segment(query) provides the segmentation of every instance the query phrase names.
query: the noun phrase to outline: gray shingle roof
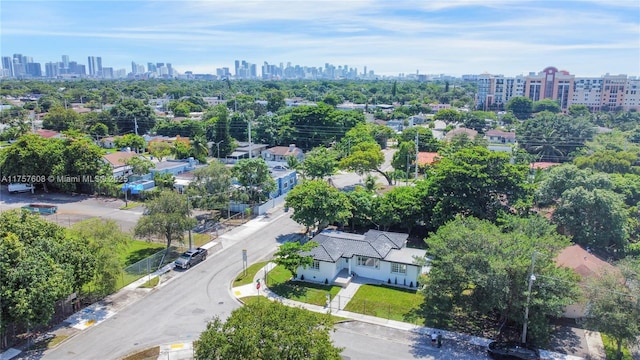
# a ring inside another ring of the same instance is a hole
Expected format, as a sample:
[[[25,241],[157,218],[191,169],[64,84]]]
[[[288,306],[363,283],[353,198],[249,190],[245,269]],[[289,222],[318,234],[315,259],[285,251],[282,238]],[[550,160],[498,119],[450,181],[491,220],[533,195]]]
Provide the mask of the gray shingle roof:
[[[355,256],[365,256],[380,259],[384,259],[392,249],[399,249],[403,248],[408,237],[408,234],[386,232],[374,230],[369,230],[365,235],[347,233],[331,230],[325,230],[311,239],[319,245],[306,254],[313,256],[314,260],[333,262],[338,261],[341,257],[348,258]]]

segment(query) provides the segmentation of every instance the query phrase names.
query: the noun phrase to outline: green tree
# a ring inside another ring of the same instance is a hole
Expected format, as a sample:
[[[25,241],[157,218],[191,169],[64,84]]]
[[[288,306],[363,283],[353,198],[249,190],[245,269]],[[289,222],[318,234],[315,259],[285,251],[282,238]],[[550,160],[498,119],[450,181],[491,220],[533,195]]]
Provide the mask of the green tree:
[[[137,150],[142,151],[145,147],[146,143],[143,137],[133,134],[127,134],[120,137],[117,137],[114,141],[114,145],[118,148],[129,148],[132,150]]]
[[[297,278],[297,271],[299,267],[307,267],[313,264],[313,257],[309,255],[305,255],[305,251],[307,253],[315,247],[319,245],[311,240],[303,244],[299,242],[286,242],[281,245],[274,255],[273,262],[283,267],[291,272],[294,278]]]
[[[313,180],[316,179],[321,179],[335,174],[338,167],[337,155],[334,150],[323,147],[316,147],[306,154],[305,158],[300,167],[305,177]]]
[[[413,141],[415,145],[416,135],[418,133],[418,151],[423,152],[436,152],[440,149],[440,144],[438,140],[434,138],[432,132],[429,128],[419,126],[416,126],[405,129],[402,133],[401,136],[402,141]]]
[[[216,120],[214,127],[215,127],[215,135],[212,140],[215,143],[219,143],[219,150],[220,157],[225,157],[231,153],[235,142],[231,136],[230,136],[228,112],[227,108],[223,105],[218,105],[214,107],[212,112]]]
[[[218,161],[212,161],[208,166],[199,168],[194,171],[194,179],[187,190],[189,195],[195,195],[201,197],[194,200],[196,207],[204,209],[222,209],[227,207],[229,202],[229,197],[231,186],[231,171],[222,163]]]
[[[188,142],[184,141],[176,141],[173,145],[171,149],[171,150],[173,154],[176,159],[185,159],[189,157],[192,153],[192,148],[190,144]]]
[[[614,248],[618,250],[624,250],[627,244],[628,236],[628,231],[627,227],[628,215],[622,196],[608,190],[598,189],[588,190],[580,186],[564,191],[557,207],[553,214],[553,220],[563,231],[567,235],[571,235],[576,243],[595,248]]]
[[[65,109],[61,107],[56,107],[51,109],[43,119],[43,123],[42,124],[43,128],[52,130],[56,131],[77,130],[82,128],[81,119],[80,115],[72,109]]]
[[[76,192],[89,192],[93,190],[95,185],[94,179],[99,175],[103,175],[110,171],[103,159],[103,152],[101,148],[85,138],[69,138],[65,140],[65,145],[62,154],[62,160],[52,168],[52,173],[56,178],[63,177],[69,177],[81,180],[79,181],[68,182],[64,181],[54,183],[55,187],[62,190]]]
[[[135,235],[140,236],[156,235],[165,237],[167,248],[167,253],[169,252],[173,239],[182,239],[185,231],[192,228],[196,225],[196,220],[190,217],[190,213],[187,203],[187,198],[171,190],[163,190],[157,197],[147,202],[145,205],[148,214],[140,218],[135,228]]]
[[[589,303],[586,316],[586,324],[595,330],[603,333],[613,338],[616,343],[616,359],[622,360],[622,345],[637,343],[637,336],[640,331],[640,305],[638,301],[640,294],[637,287],[629,287],[624,285],[637,283],[640,273],[636,270],[633,275],[608,272],[591,278],[585,290]]]
[[[330,185],[326,181],[318,180],[308,180],[297,186],[288,193],[285,199],[285,207],[294,208],[293,220],[307,227],[307,233],[311,227],[317,227],[321,229],[327,225],[333,223],[345,223],[352,215],[352,210],[346,195]]]
[[[428,253],[432,258],[430,275],[424,279],[425,315],[437,328],[462,312],[470,321],[485,316],[497,316],[500,324],[510,323],[522,326],[527,299],[527,281],[534,253],[535,257],[534,272],[538,280],[533,282],[529,310],[528,343],[545,343],[550,330],[549,319],[560,317],[565,307],[577,300],[577,275],[570,269],[557,267],[553,259],[561,249],[569,245],[568,239],[557,234],[553,226],[541,217],[520,218],[512,216],[504,218],[500,227],[489,222],[471,217],[458,216],[425,240],[428,245]]]
[[[224,324],[218,316],[207,324],[207,328],[194,343],[195,356],[199,359],[225,360],[268,359],[316,359],[339,360],[342,349],[333,346],[329,334],[334,325],[329,315],[315,313],[269,301],[260,301],[251,303],[233,311]]]
[[[63,153],[65,145],[64,140],[55,138],[47,139],[34,134],[28,134],[19,138],[16,142],[1,150],[0,155],[0,170],[4,176],[12,176],[35,175],[34,180],[39,181],[47,191],[47,178],[54,173],[54,168],[60,164],[63,160]]]
[[[575,117],[585,117],[590,115],[590,113],[589,109],[586,105],[578,104],[573,104],[568,107],[568,114]]]
[[[559,113],[562,111],[560,106],[558,102],[550,99],[543,99],[533,103],[533,106],[532,111],[535,113],[546,111],[553,113]]]
[[[89,280],[93,262],[93,256],[83,242],[68,238],[63,228],[37,215],[18,210],[10,210],[0,213],[0,293],[2,297],[0,304],[1,317],[0,328],[1,342],[6,343],[7,329],[18,326],[29,329],[39,325],[45,325],[50,321],[55,309],[56,301],[66,298],[74,289],[78,289]]]
[[[443,121],[448,124],[455,123],[459,122],[461,119],[461,115],[458,111],[450,109],[442,109],[437,112],[434,116],[434,120],[439,120]]]
[[[341,159],[340,164],[341,168],[356,172],[358,174],[362,175],[369,172],[374,171],[382,175],[387,181],[389,185],[392,185],[392,180],[390,176],[379,168],[384,162],[384,155],[379,145],[374,142],[363,142],[351,147],[351,151],[349,155]]]
[[[175,178],[172,173],[161,173],[157,172],[153,174],[153,178],[156,188],[157,186],[159,189],[163,189],[174,190]]]
[[[361,227],[366,228],[372,225],[379,226],[375,218],[378,213],[378,207],[376,201],[377,194],[376,194],[371,190],[361,186],[357,186],[354,191],[347,192],[346,194],[352,209],[352,215],[349,221],[353,231],[357,227]]]
[[[555,114],[547,112],[542,112],[537,114],[534,118],[524,121],[517,129],[517,134],[518,141],[522,147],[530,153],[538,155],[540,160],[538,161],[549,161],[562,162],[568,160],[574,152],[584,147],[586,142],[592,139],[594,132],[593,125],[586,120],[581,118],[574,118],[560,114]]]
[[[261,158],[254,158],[252,159],[243,159],[237,162],[232,169],[232,174],[241,186],[244,193],[248,195],[248,201],[255,203],[268,199],[270,193],[276,190],[275,180],[271,176],[269,168],[265,161]]]
[[[605,151],[597,151],[589,155],[579,156],[574,159],[574,163],[577,167],[582,169],[589,168],[608,173],[618,173],[622,174],[629,173],[640,173],[640,167],[635,165],[638,161],[638,154],[625,151],[603,150]]]
[[[519,96],[517,96],[510,99],[505,106],[506,110],[514,114],[516,118],[520,120],[524,120],[528,119],[531,115],[533,111],[533,102],[530,98]]]
[[[267,101],[267,111],[274,112],[274,113],[285,106],[285,92],[278,90],[273,90],[266,93]]]
[[[384,230],[388,230],[392,226],[396,226],[400,228],[405,229],[410,233],[413,228],[422,218],[422,210],[423,204],[419,196],[419,190],[412,186],[405,186],[401,187],[396,187],[382,196],[378,198],[377,205],[374,218],[378,224],[384,227]]]
[[[125,162],[126,165],[131,167],[131,170],[134,175],[144,175],[149,173],[151,169],[155,167],[155,164],[151,161],[138,156],[127,159]]]
[[[511,212],[514,208],[525,212],[531,205],[531,189],[526,180],[529,168],[525,165],[511,164],[509,154],[494,152],[482,147],[463,148],[452,154],[442,157],[438,163],[433,166],[433,170],[429,178],[425,183],[427,189],[422,195],[424,204],[432,204],[432,210],[431,225],[435,228],[445,223],[457,214],[461,214],[486,219],[495,220],[500,212]]]
[[[108,135],[108,133],[109,129],[108,129],[107,125],[106,125],[102,123],[97,123],[93,125],[90,128],[88,133],[94,137],[104,137]]]
[[[191,141],[191,155],[196,159],[202,163],[206,163],[206,159],[209,153],[209,150],[207,145],[206,138],[202,135],[196,135]]]
[[[393,155],[392,159],[391,164],[396,170],[405,172],[405,178],[408,180],[413,173],[416,165],[416,160],[415,143],[412,141],[407,141],[400,143],[399,149]]]
[[[159,141],[150,142],[148,146],[148,150],[151,155],[152,156],[158,159],[158,161],[162,161],[165,158],[170,155],[172,150],[172,146],[168,143]]]
[[[146,133],[155,126],[156,120],[153,109],[141,100],[131,98],[127,98],[119,101],[110,109],[110,113],[116,122],[118,128],[121,133],[145,134]]]
[[[111,293],[117,289],[117,282],[122,273],[122,265],[118,255],[122,249],[127,247],[131,239],[128,235],[121,231],[118,224],[112,220],[105,220],[98,218],[93,218],[74,224],[70,232],[72,237],[76,237],[80,239],[88,240],[89,244],[86,256],[92,255],[93,266],[86,266],[88,261],[81,261],[83,271],[86,267],[91,270],[91,276],[92,284],[98,294],[103,295]]]

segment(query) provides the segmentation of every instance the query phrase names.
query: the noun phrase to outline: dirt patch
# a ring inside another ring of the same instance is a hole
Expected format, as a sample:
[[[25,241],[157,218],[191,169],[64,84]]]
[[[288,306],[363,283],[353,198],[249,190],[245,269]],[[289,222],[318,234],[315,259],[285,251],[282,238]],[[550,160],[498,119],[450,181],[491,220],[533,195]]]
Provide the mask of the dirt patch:
[[[123,358],[121,359],[124,360],[157,360],[160,353],[160,348],[161,347],[157,346],[156,347],[150,348],[136,353]]]

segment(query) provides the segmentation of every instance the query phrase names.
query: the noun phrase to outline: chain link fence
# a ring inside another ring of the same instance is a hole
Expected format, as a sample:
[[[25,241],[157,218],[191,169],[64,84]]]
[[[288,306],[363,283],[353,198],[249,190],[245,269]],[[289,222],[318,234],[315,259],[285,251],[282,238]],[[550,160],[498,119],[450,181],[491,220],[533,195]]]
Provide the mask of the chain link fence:
[[[182,252],[186,251],[186,247],[180,247],[172,246],[167,254],[165,248],[152,255],[133,264],[128,266],[123,270],[122,277],[122,286],[125,286],[143,277],[144,276],[154,272],[163,266],[168,264],[175,260]]]

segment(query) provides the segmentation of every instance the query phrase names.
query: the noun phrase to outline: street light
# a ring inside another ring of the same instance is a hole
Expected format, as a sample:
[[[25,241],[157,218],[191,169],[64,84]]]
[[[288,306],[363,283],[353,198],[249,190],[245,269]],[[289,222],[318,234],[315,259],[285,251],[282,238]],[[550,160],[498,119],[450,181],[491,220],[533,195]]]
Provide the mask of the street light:
[[[219,161],[220,158],[220,149],[219,145],[225,141],[223,140],[220,141],[216,143],[215,142],[217,149],[217,157]]]
[[[529,307],[531,295],[532,285],[536,278],[534,274],[534,266],[536,254],[535,250],[532,255],[532,260],[528,280],[528,288],[524,320],[521,342],[522,344],[526,344],[527,329],[528,323]]]

